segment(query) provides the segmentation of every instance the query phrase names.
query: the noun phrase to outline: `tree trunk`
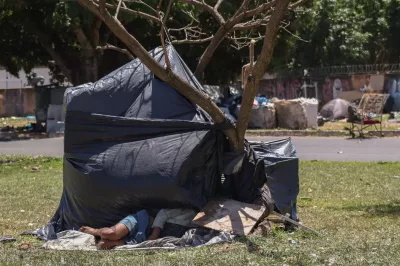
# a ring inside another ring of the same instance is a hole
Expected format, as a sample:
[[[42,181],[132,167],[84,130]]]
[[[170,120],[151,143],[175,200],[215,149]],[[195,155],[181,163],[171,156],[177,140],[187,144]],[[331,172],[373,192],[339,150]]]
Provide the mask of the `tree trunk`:
[[[78,27],[74,28],[75,35],[76,35],[79,43],[81,47],[82,65],[81,70],[82,71],[81,80],[83,83],[96,81],[98,78],[98,69],[96,49],[93,45],[95,45],[94,41],[98,42],[99,41],[94,39],[97,37],[95,34],[92,34],[92,43],[82,28],[78,26]]]
[[[252,71],[244,91],[239,116],[237,121],[236,130],[239,146],[239,148],[243,148],[245,135],[251,114],[253,102],[257,92],[260,81],[266,71],[272,57],[273,52],[277,35],[280,27],[280,23],[284,16],[290,1],[291,0],[281,0],[278,1],[267,25],[262,50]]]

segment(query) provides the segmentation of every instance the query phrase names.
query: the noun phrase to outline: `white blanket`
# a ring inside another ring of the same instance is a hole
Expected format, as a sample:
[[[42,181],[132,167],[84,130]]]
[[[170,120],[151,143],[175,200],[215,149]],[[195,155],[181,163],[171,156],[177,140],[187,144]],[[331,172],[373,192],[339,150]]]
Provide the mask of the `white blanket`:
[[[134,245],[125,245],[114,248],[113,250],[155,250],[160,249],[165,250],[174,249],[180,249],[188,247],[197,247],[214,244],[233,241],[234,235],[224,232],[220,232],[203,229],[192,229],[187,231],[182,238],[168,237],[161,238],[153,241],[147,241]],[[67,230],[57,234],[57,239],[48,241],[43,246],[42,248],[54,250],[73,250],[96,251],[98,250],[94,236],[74,230]]]

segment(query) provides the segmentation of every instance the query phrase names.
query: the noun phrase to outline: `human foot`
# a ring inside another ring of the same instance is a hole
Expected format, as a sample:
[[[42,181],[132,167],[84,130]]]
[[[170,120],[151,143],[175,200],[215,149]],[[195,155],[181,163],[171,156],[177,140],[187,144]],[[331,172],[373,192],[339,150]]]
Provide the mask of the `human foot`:
[[[87,226],[83,226],[78,230],[81,232],[93,235],[93,236],[100,237],[100,233],[99,229],[95,229]]]

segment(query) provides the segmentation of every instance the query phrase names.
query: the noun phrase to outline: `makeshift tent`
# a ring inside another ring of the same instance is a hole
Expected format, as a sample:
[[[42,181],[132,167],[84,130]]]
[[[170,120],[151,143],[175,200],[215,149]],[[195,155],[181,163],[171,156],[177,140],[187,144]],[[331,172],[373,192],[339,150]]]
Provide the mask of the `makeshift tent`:
[[[66,110],[63,181],[64,187],[60,205],[50,224],[36,231],[43,239],[53,239],[57,232],[70,229],[78,229],[82,224],[98,228],[115,224],[124,217],[142,209],[181,208],[192,208],[200,210],[212,196],[222,189],[223,152],[228,146],[221,130],[233,126],[228,122],[216,126],[206,112],[192,103],[167,84],[160,80],[137,59],[95,82],[68,89],[65,94],[65,106]],[[203,89],[171,45],[167,51],[174,72],[199,90]],[[246,184],[246,199],[251,200],[265,181],[265,172],[258,171],[258,175],[253,174],[243,179]],[[238,162],[227,161],[233,165],[248,163],[243,167],[235,167],[231,174],[243,175],[247,170],[255,169],[251,160],[256,157],[243,157]],[[165,64],[163,50],[158,48],[149,53],[161,64]],[[261,177],[262,181],[253,182],[253,178]],[[236,190],[244,190],[241,186],[235,185]]]
[[[216,127],[206,113],[186,99],[173,88],[156,77],[137,59],[116,70],[95,83],[86,84],[67,90],[65,96],[66,116],[64,170],[64,190],[57,219],[59,227],[66,229],[76,228],[85,224],[95,227],[109,226],[126,216],[141,209],[188,207],[200,209],[215,192],[220,174],[218,162],[222,154],[222,148]],[[202,90],[199,84],[173,48],[169,46],[168,51],[173,71],[196,88]],[[151,54],[159,63],[164,64],[164,57],[162,49],[155,49]]]
[[[323,106],[320,112],[321,116],[327,119],[334,120],[342,119],[348,117],[348,107],[350,103],[348,101],[341,99],[334,99],[329,102]]]

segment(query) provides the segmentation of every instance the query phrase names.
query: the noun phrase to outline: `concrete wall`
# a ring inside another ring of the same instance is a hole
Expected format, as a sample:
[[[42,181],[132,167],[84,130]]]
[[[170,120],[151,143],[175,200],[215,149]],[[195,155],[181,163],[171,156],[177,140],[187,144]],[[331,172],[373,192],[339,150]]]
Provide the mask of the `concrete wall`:
[[[311,78],[312,82],[316,81],[318,86],[318,98],[322,104],[326,103],[333,99],[337,98],[341,91],[360,91],[360,89],[367,89],[377,92],[391,92],[387,87],[392,87],[393,80],[398,80],[400,85],[400,75],[384,75],[384,77],[381,75],[359,74],[361,75],[338,76],[334,76],[322,78]],[[263,94],[269,97],[276,97],[282,99],[293,99],[299,97],[299,93],[303,83],[302,79],[298,77],[286,77],[288,78],[265,79],[260,82],[259,90],[259,94]],[[312,89],[308,94],[308,97],[315,97],[315,93]],[[384,82],[385,83],[377,82],[379,75]]]
[[[35,97],[33,88],[26,88],[24,89],[0,89],[0,117],[5,117],[14,116],[21,117],[30,115],[34,115],[35,109]]]

